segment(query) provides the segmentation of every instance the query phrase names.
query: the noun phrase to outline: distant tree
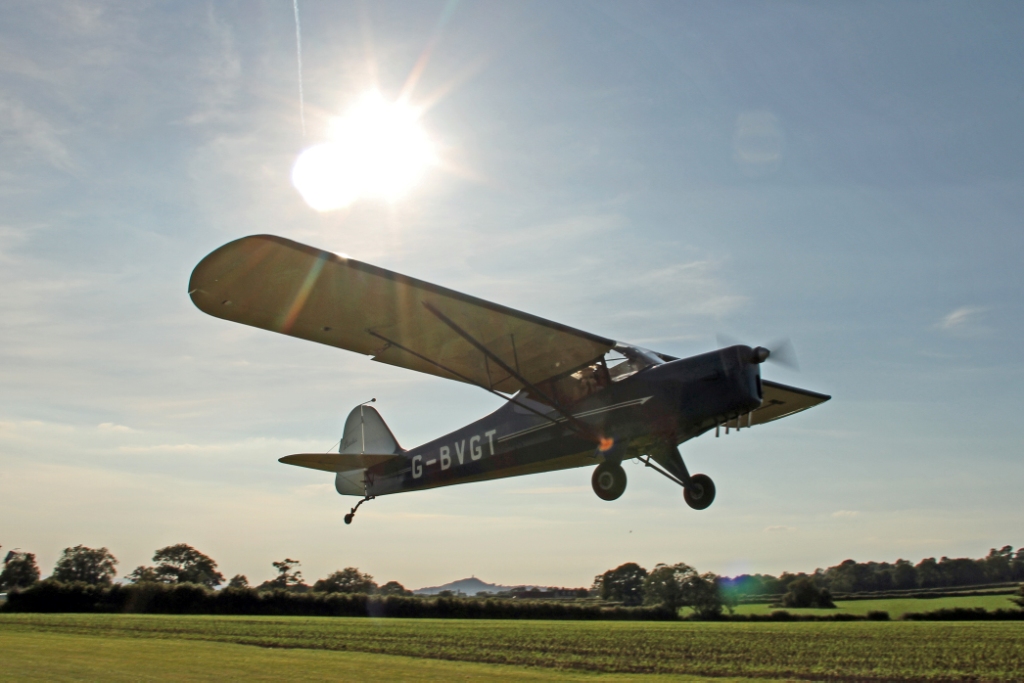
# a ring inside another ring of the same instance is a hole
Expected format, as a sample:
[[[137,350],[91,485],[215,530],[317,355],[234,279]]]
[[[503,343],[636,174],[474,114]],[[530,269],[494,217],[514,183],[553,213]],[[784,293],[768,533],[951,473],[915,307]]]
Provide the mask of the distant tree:
[[[164,583],[191,583],[213,588],[218,586],[224,581],[224,577],[220,572],[216,571],[217,565],[210,557],[184,543],[180,543],[159,549],[154,553],[153,560],[156,564],[155,573]]]
[[[455,592],[449,589],[445,589],[437,593],[437,597],[451,598],[456,596]]]
[[[301,562],[287,558],[281,561],[271,563],[278,572],[278,576],[260,585],[260,589],[284,589],[289,590],[301,587],[303,585],[301,572],[296,569]]]
[[[1021,581],[1024,580],[1024,547],[1017,550],[1011,563],[1011,580]]]
[[[736,600],[728,599],[723,595],[720,584],[720,577],[708,571],[700,576],[695,580],[690,603],[686,606],[691,608],[700,619],[711,619],[720,616],[724,608],[728,608],[731,614]]]
[[[787,591],[782,600],[782,607],[802,608],[814,607],[819,608],[836,608],[832,600],[830,591],[815,584],[814,580],[809,577],[803,577],[790,583]]]
[[[351,593],[370,594],[375,592],[377,588],[372,576],[361,572],[357,568],[349,567],[335,572],[327,577],[316,581],[313,586],[313,591],[332,593]]]
[[[815,583],[826,585],[835,593],[850,593],[868,591],[881,591],[890,590],[894,587],[893,578],[893,567],[886,563],[869,562],[861,563],[848,559],[836,566],[815,574]]]
[[[65,548],[55,567],[51,578],[63,582],[70,582],[79,581],[91,584],[102,585],[109,585],[116,574],[116,567],[118,560],[105,548],[94,549],[81,545],[71,548]]]
[[[935,558],[927,558],[921,560],[916,566],[919,587],[924,588],[930,588],[941,587],[946,585],[944,577]]]
[[[228,587],[233,588],[249,588],[249,583],[247,577],[244,575],[238,574],[232,577],[228,583]]]
[[[939,563],[938,567],[944,578],[944,585],[951,586],[960,586],[982,584],[986,581],[983,561],[966,558],[954,558],[942,557]]]
[[[918,585],[917,571],[911,562],[899,558],[893,567],[892,572],[892,580],[894,588],[901,590],[915,589]]]
[[[736,607],[739,603],[739,597],[735,592],[728,589],[724,582],[724,577],[716,576],[715,581],[717,591],[723,606],[732,615]]]
[[[8,552],[4,561],[4,567],[0,574],[0,590],[9,590],[15,588],[26,588],[37,582],[41,576],[34,554],[13,550]]]
[[[619,601],[626,605],[634,606],[642,604],[644,599],[644,580],[649,572],[635,563],[627,563],[595,577],[595,586],[600,586],[600,595],[603,600]]]
[[[1012,565],[1014,557],[1014,550],[1011,546],[1007,545],[999,549],[991,549],[987,557],[982,561],[984,574],[987,581],[994,583],[1012,581],[1013,577]]]
[[[683,607],[691,608],[699,618],[714,618],[721,614],[724,604],[717,576],[711,573],[700,575],[691,567],[683,562],[675,565],[658,564],[645,578],[643,582],[644,603],[651,605],[661,604],[675,611]]]
[[[414,595],[412,591],[405,588],[403,585],[396,581],[389,581],[377,589],[377,593],[386,596],[390,595],[403,596],[409,596]],[[485,593],[482,595],[486,596],[490,594]],[[477,595],[481,595],[479,592]]]
[[[720,578],[720,584],[724,593],[736,596],[755,596],[780,594],[784,592],[784,588],[781,584],[779,579],[773,576],[760,574],[752,575],[745,574],[732,578]]]
[[[162,582],[162,578],[157,572],[155,568],[150,566],[139,566],[127,575],[126,579],[133,584],[151,582],[149,583]]]
[[[677,610],[683,606],[692,602],[692,594],[698,575],[695,569],[684,563],[674,565],[658,564],[643,580],[643,603],[650,605],[663,605],[673,610]]]

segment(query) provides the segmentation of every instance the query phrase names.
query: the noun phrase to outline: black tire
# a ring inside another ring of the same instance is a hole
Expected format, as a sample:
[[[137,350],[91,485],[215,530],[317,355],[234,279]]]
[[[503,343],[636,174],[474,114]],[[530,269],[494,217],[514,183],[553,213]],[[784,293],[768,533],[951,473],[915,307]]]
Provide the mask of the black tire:
[[[351,524],[351,523],[353,519],[353,514],[349,513],[344,516],[344,521],[346,525]]]
[[[618,462],[605,462],[595,468],[592,478],[592,487],[599,498],[606,501],[611,501],[620,497],[625,490],[627,482],[626,473]]]
[[[687,504],[692,508],[696,510],[703,510],[710,506],[714,500],[716,492],[715,486],[711,478],[703,474],[696,474],[691,477],[690,485],[684,488],[684,498]]]

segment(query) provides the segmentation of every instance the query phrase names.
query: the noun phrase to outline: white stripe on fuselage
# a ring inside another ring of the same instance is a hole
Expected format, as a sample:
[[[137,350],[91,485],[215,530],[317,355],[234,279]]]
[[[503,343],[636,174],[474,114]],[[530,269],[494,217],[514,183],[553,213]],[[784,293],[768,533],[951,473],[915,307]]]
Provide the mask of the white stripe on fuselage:
[[[411,473],[414,479],[419,479],[426,473],[425,468],[437,465],[440,459],[442,471],[447,470],[454,464],[451,458],[449,446],[445,445],[440,447],[440,457],[424,460],[424,453],[411,456],[410,467],[399,470],[395,475],[402,476]],[[521,436],[556,426],[557,424],[550,422],[546,422],[496,439],[492,438],[497,433],[493,430],[485,432],[484,436],[488,439],[491,456],[495,455],[494,442],[502,443]],[[574,418],[588,417],[627,407],[644,404],[654,396],[648,396],[643,398],[630,400],[615,404],[573,414]],[[469,450],[471,461],[478,461],[483,455],[481,447],[481,437],[477,435],[470,439],[470,448],[466,449],[465,439],[455,444],[456,452],[459,460],[458,465],[463,465],[464,451]],[[565,417],[553,418],[560,424],[567,421]]]
[[[648,396],[640,399],[635,399],[612,405],[572,414],[574,418],[578,418],[587,417],[619,409],[636,405],[642,405],[652,398],[652,396]],[[500,443],[531,433],[552,427],[557,425],[547,422],[513,433],[498,438],[498,442]],[[555,418],[558,423],[562,423],[568,420],[564,417]]]

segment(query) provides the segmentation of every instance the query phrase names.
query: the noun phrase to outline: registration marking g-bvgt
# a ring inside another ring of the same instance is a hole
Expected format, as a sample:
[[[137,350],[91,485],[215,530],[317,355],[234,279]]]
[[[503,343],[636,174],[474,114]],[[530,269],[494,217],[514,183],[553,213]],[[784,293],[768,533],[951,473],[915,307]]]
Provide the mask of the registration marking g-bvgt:
[[[468,454],[470,461],[476,461],[481,459],[483,455],[482,444],[482,439],[486,437],[491,455],[495,455],[494,442],[495,430],[488,430],[482,435],[475,435],[469,438],[467,447],[467,438],[453,444],[455,452],[459,465],[463,465]],[[435,458],[423,462],[423,455],[413,456],[411,460],[411,472],[414,479],[422,478],[424,466],[431,466],[437,464],[439,459],[441,470],[448,470],[452,464],[452,449],[447,445],[442,445],[439,450],[439,458]]]

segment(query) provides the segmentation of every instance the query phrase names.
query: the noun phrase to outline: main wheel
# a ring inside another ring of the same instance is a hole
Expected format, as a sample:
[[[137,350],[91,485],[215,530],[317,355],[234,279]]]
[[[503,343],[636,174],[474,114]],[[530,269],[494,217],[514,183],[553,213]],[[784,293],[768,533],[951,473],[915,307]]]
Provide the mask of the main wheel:
[[[703,474],[696,474],[691,477],[690,485],[684,488],[684,498],[687,504],[692,508],[698,510],[703,510],[710,506],[714,500],[716,491],[715,486],[711,478]]]
[[[625,490],[627,481],[626,473],[618,462],[604,462],[595,469],[592,478],[592,485],[595,492],[602,500],[610,501],[619,498]]]

